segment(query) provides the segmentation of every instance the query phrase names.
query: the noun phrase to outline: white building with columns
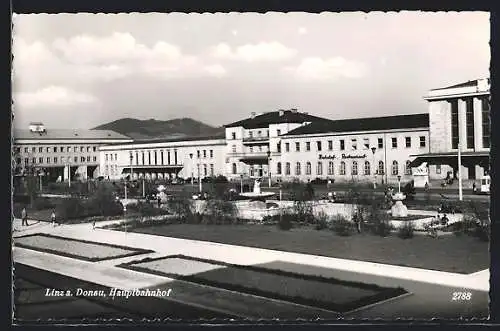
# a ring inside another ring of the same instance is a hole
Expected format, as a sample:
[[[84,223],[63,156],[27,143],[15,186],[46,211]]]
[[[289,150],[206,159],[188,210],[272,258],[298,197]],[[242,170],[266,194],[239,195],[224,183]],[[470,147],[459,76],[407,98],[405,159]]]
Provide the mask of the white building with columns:
[[[170,139],[162,139],[140,140],[123,144],[113,144],[101,147],[99,151],[100,167],[100,175],[107,179],[117,180],[131,175],[133,179],[143,178],[148,179],[172,179],[177,177],[186,178],[202,178],[220,175],[224,175],[226,142],[223,136],[211,136],[209,137],[190,137]]]
[[[424,163],[428,163],[430,178],[439,179],[444,179],[450,172],[455,178],[458,173],[458,147],[461,151],[461,173],[463,179],[478,179],[489,172],[489,157],[491,141],[490,96],[490,78],[485,78],[454,85],[447,87],[430,90],[428,95],[423,98],[428,101],[429,107],[430,133],[430,149],[429,153],[414,155],[416,158],[412,165],[418,165]]]

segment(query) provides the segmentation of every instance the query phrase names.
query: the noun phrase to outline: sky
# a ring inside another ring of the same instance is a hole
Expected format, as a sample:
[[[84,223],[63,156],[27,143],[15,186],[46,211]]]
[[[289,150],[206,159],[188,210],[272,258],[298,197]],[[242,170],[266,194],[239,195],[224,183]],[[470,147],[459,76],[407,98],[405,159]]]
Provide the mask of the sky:
[[[251,112],[263,112],[294,108],[318,116],[335,119],[422,113],[429,111],[423,97],[429,90],[489,76],[490,50],[490,25],[488,12],[372,12],[330,13],[314,14],[298,13],[247,13],[189,14],[184,13],[80,14],[34,14],[13,16],[13,91],[14,127],[25,129],[30,121],[40,121],[53,128],[89,128],[124,117],[164,120],[189,117],[214,126],[219,126],[248,117]]]

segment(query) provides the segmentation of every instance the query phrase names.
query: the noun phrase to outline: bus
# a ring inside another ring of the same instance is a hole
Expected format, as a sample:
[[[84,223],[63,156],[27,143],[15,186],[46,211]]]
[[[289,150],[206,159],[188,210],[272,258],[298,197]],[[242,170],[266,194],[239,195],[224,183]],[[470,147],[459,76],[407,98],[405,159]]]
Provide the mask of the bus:
[[[489,175],[488,175],[481,177],[480,193],[485,194],[490,194],[490,182],[491,180]]]

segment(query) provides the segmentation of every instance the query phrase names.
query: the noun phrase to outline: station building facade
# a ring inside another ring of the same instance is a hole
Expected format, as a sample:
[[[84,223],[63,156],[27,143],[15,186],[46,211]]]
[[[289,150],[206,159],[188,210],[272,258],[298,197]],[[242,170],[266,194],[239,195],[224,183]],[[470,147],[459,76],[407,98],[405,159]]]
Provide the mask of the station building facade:
[[[462,179],[479,179],[484,175],[489,173],[489,159],[491,140],[490,100],[490,78],[471,81],[442,88],[430,90],[428,95],[423,98],[428,101],[429,108],[430,140],[430,149],[428,153],[417,153],[413,155],[414,160],[411,165],[416,166],[426,165],[429,170],[430,179],[444,179],[450,174],[456,179],[458,174],[458,148],[461,152],[461,173]]]
[[[110,143],[121,143],[132,142],[131,138],[109,130],[83,130],[61,129],[49,129],[39,122],[31,122],[27,130],[15,129],[13,133],[13,167],[15,176],[23,176],[29,171],[33,171],[42,176],[44,181],[68,180],[70,175],[72,180],[92,178],[97,177],[100,171],[99,148]]]
[[[184,178],[203,178],[213,176],[224,175],[226,141],[225,136],[219,136],[164,139],[138,140],[133,142],[116,144],[101,147],[99,152],[100,168],[100,175],[107,179],[118,180],[126,177],[134,179],[171,179],[179,177]]]

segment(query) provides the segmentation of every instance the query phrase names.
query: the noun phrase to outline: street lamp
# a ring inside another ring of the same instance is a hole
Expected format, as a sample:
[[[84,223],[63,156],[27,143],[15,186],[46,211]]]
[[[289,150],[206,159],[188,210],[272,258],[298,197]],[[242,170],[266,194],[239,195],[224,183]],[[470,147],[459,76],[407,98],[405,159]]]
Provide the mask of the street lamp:
[[[243,174],[240,174],[240,193],[243,193],[243,176],[244,178]]]
[[[373,157],[374,173],[374,175],[373,188],[376,189],[377,167],[375,160],[375,157],[376,147],[371,147],[371,149]]]
[[[133,156],[132,151],[129,156],[130,156],[130,180],[133,181]]]
[[[401,175],[399,175],[397,176],[398,180],[398,192],[401,193],[401,181],[400,183],[401,179]]]
[[[268,163],[268,167],[269,183],[268,181],[269,185],[269,188],[271,188],[271,171],[270,162],[271,158],[270,157],[271,153],[269,149],[267,152]]]
[[[194,166],[193,153],[191,153],[189,154],[191,161],[191,185],[194,186]]]

